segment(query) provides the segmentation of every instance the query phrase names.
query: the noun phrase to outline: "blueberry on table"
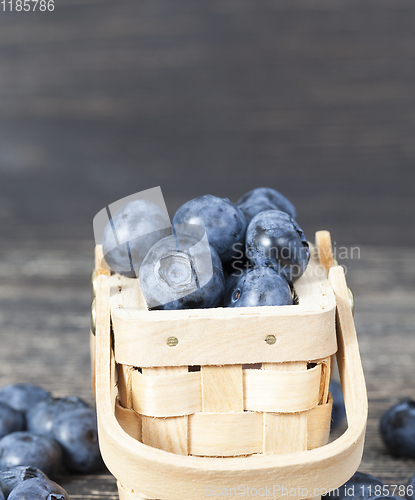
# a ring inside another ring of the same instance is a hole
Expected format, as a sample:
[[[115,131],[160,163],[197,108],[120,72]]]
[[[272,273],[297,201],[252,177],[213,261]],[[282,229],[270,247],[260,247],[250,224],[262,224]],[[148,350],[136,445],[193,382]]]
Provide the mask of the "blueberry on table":
[[[276,209],[285,212],[295,219],[297,218],[296,210],[293,204],[286,197],[276,190],[271,188],[261,187],[252,190],[243,195],[237,202],[237,205],[243,210],[241,206],[243,206],[246,211],[249,206],[257,205],[258,207],[263,206],[263,208],[259,211],[265,210],[267,205],[270,205],[270,209]],[[251,209],[249,213],[252,213]]]
[[[247,226],[245,216],[239,208],[227,198],[222,198],[210,195],[206,195],[190,200],[179,208],[173,218],[173,226],[180,224],[187,224],[200,226],[205,229],[209,244],[215,249],[223,263],[229,262],[234,256],[241,243],[244,243],[246,227]]]
[[[52,426],[51,434],[61,446],[63,451],[63,460],[68,469],[77,472],[84,473],[95,472],[103,467],[103,463],[98,443],[97,420],[95,411],[90,408],[81,408],[65,412],[55,419]]]
[[[39,402],[47,399],[50,397],[50,393],[46,391],[41,387],[25,383],[18,383],[20,384],[15,384],[3,386],[0,390],[0,402],[5,403],[19,411],[25,412]]]
[[[30,431],[39,434],[50,434],[53,422],[59,415],[72,410],[80,408],[90,408],[88,404],[78,397],[74,396],[69,397],[55,398],[51,398],[45,401],[40,402],[27,412],[26,416],[27,428]]]
[[[413,475],[412,475],[408,482],[408,484],[406,490],[406,494],[405,496],[407,500],[415,500],[415,474]]]
[[[25,429],[25,421],[24,414],[5,403],[0,402],[0,439],[4,436],[13,432],[21,431]]]
[[[415,458],[415,401],[410,399],[406,399],[389,408],[382,416],[380,422],[380,433],[383,441],[387,449],[393,456]]]
[[[7,469],[0,471],[0,490],[5,494],[3,495],[7,498],[11,491],[20,484],[24,481],[35,478],[38,478],[47,480],[49,478],[42,471],[35,467],[23,465],[19,466],[9,467]]]
[[[382,494],[383,494],[383,482],[379,479],[369,474],[360,472],[356,472],[349,480],[337,489],[324,496],[326,499],[335,500],[369,500],[374,499]]]
[[[15,432],[0,439],[0,469],[20,465],[28,465],[39,468],[48,475],[52,475],[58,471],[62,462],[62,452],[57,442],[53,439],[47,436],[39,435],[29,432]]]
[[[331,429],[333,429],[339,425],[343,420],[346,416],[345,406],[341,384],[335,380],[331,380],[329,386],[329,390],[332,396],[333,400],[332,410],[331,417]]]
[[[140,287],[149,308],[165,310],[203,308],[215,307],[221,304],[224,293],[224,276],[221,262],[217,253],[213,247],[191,236],[177,233],[156,243],[147,254],[140,269]]]
[[[309,262],[310,256],[309,246],[302,230],[295,220],[286,213],[278,210],[270,210],[261,212],[254,217],[248,226],[246,234],[246,255],[251,262],[258,266],[262,266],[271,267],[291,283],[302,276]]]
[[[171,233],[171,224],[167,213],[155,203],[145,200],[134,200],[121,207],[112,217],[105,228],[102,239],[103,253],[105,260],[112,270],[128,277],[136,277],[140,266],[147,252],[157,241]]]
[[[21,483],[13,489],[8,498],[10,500],[69,500],[69,496],[63,488],[49,479],[39,478],[32,478],[34,479],[29,479]]]
[[[290,287],[286,280],[271,268],[258,266],[244,271],[239,278],[234,279],[228,287],[223,304],[228,307],[244,307],[269,306],[292,305],[293,301]]]

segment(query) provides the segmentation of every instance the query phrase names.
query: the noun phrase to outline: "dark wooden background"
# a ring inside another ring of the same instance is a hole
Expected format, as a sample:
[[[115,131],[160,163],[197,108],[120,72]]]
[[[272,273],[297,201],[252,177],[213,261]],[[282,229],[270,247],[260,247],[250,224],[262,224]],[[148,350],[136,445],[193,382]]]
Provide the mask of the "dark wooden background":
[[[370,413],[365,454],[361,470],[402,485],[415,470],[415,460],[394,460],[386,454],[377,431],[379,415],[402,396],[415,396],[414,355],[415,233],[414,229],[415,145],[415,3],[411,0],[217,0],[207,2],[154,0],[142,2],[119,0],[56,0],[54,13],[0,12],[0,337],[0,384],[28,381],[42,384],[56,395],[78,394],[93,403],[90,387],[88,343],[89,282],[93,248],[92,218],[102,207],[125,196],[160,184],[171,216],[182,202],[207,192],[236,201],[246,190],[263,185],[279,189],[293,200],[299,212],[299,221],[310,240],[317,229],[328,228],[339,245],[361,245],[361,258],[347,262],[349,283],[355,291],[357,303],[356,319],[370,399]],[[115,498],[116,488],[110,475],[76,476],[59,478],[73,498]]]

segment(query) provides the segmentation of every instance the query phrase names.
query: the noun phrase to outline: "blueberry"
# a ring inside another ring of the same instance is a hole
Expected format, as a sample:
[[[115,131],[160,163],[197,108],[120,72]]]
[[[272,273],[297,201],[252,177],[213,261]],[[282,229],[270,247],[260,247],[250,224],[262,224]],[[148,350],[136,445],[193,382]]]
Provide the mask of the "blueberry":
[[[297,218],[296,210],[293,204],[284,196],[279,192],[271,188],[261,187],[263,188],[257,188],[250,191],[245,194],[237,201],[237,205],[239,206],[243,205],[246,211],[250,205],[256,205],[265,207],[259,211],[266,209],[266,205],[271,205],[270,209],[276,209],[285,212],[295,219]],[[252,209],[248,212],[252,214]]]
[[[284,277],[291,283],[302,276],[308,264],[310,257],[309,246],[303,232],[294,219],[284,212],[276,210],[270,210],[261,212],[254,217],[247,228],[246,237],[246,256],[256,265],[272,267],[276,271]]]
[[[25,421],[24,414],[5,403],[0,402],[0,438],[10,433],[24,430],[25,426]]]
[[[19,383],[20,384],[6,385],[0,389],[0,401],[5,403],[19,411],[25,412],[39,402],[47,399],[50,397],[50,393],[46,391],[42,388],[31,384]]]
[[[332,500],[336,499],[341,500],[364,500],[373,499],[383,493],[383,482],[379,479],[371,475],[360,472],[356,472],[344,485],[326,495],[325,498]]]
[[[35,478],[48,479],[46,475],[40,470],[35,467],[23,465],[19,466],[10,467],[0,472],[0,491],[3,491],[6,499],[10,493],[13,489],[24,481]]]
[[[105,260],[112,270],[128,277],[136,277],[140,266],[147,252],[157,241],[171,233],[171,224],[167,213],[154,203],[146,200],[134,200],[121,207],[112,217],[105,228],[102,239],[103,252]]]
[[[271,268],[258,266],[244,271],[240,277],[232,279],[228,286],[224,301],[224,305],[228,307],[243,307],[293,305],[291,289],[286,280],[277,273]]]
[[[5,500],[5,498],[4,494],[0,488],[0,500]]]
[[[254,216],[263,211],[268,210],[274,210],[276,209],[281,210],[277,206],[272,203],[265,202],[251,203],[248,199],[248,201],[242,203],[238,205],[238,206],[245,216],[248,225]]]
[[[342,422],[346,415],[345,406],[342,389],[340,383],[332,379],[329,385],[329,390],[332,396],[333,400],[332,412],[331,417],[331,429],[333,429],[339,425]]]
[[[408,482],[408,484],[406,490],[406,499],[409,500],[415,500],[415,474],[413,475],[412,475]]]
[[[156,243],[147,254],[140,269],[140,284],[143,295],[150,309],[183,309],[215,307],[221,304],[224,292],[224,276],[221,262],[216,251],[206,242],[205,244],[192,236],[176,233],[175,236],[170,236]]]
[[[204,228],[210,245],[216,250],[222,262],[225,263],[230,261],[236,252],[235,248],[244,242],[246,227],[246,220],[244,215],[240,209],[227,198],[221,198],[210,195],[206,195],[191,200],[180,207],[173,218],[173,226],[180,224],[198,225]]]
[[[9,496],[9,500],[69,500],[69,496],[63,488],[49,479],[39,478],[32,478],[34,479],[29,479],[21,483],[13,489]]]
[[[0,469],[20,465],[28,465],[39,468],[48,475],[52,475],[58,471],[61,465],[62,455],[61,449],[56,441],[47,436],[39,435],[29,432],[16,432],[3,437],[0,441]]]
[[[390,453],[395,456],[400,457],[404,457],[415,458],[415,401],[409,399],[405,399],[387,410],[382,416],[380,422],[380,433],[384,443]]]
[[[87,473],[96,471],[102,468],[103,464],[98,443],[97,422],[96,414],[94,410],[90,408],[80,408],[63,413],[54,420],[51,431],[51,434],[61,446],[63,450],[63,457],[64,463],[70,470],[82,473]]]
[[[80,408],[90,408],[88,404],[78,397],[72,396],[73,397],[51,398],[45,401],[43,401],[34,406],[26,415],[27,427],[29,431],[39,434],[50,434],[54,419],[65,412]]]

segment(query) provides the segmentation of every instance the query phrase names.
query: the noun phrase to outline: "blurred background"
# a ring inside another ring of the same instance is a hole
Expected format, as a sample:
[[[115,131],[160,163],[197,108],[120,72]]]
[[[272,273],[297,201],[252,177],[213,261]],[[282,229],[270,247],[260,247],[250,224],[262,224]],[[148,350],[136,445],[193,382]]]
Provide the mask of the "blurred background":
[[[93,404],[89,360],[90,271],[93,265],[93,217],[104,207],[122,197],[160,185],[171,217],[182,203],[197,196],[211,194],[236,200],[246,192],[261,185],[275,188],[290,198],[298,210],[298,221],[311,241],[316,230],[329,229],[338,245],[361,246],[361,258],[348,263],[348,283],[356,295],[356,323],[370,401],[365,455],[360,470],[379,476],[388,484],[404,484],[415,469],[413,460],[399,461],[388,456],[378,433],[379,416],[398,398],[415,396],[414,364],[415,216],[415,1],[409,0],[154,0],[56,0],[54,12],[4,12],[0,3],[0,312],[0,384],[31,381],[45,387],[56,396],[76,394]],[[116,500],[116,485],[111,475],[67,477],[60,480],[73,499]]]
[[[253,187],[270,186],[285,193],[297,207],[299,222],[311,240],[316,229],[329,228],[338,243],[407,246],[414,244],[415,128],[415,5],[412,0],[211,0],[207,2],[156,0],[144,2],[93,0],[56,0],[55,12],[0,12],[0,221],[3,239],[92,239],[92,218],[101,208],[122,197],[160,184],[171,216],[184,201],[207,193],[235,200]]]

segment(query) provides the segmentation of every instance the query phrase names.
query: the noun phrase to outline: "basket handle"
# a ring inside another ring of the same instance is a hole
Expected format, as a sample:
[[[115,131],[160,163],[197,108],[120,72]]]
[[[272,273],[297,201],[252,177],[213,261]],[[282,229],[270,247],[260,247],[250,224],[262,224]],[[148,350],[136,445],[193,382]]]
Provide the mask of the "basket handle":
[[[345,403],[348,426],[352,427],[356,424],[361,425],[362,419],[367,419],[368,404],[366,388],[358,345],[357,337],[344,269],[340,266],[334,266],[329,271],[329,279],[336,297],[337,309],[336,315],[338,348],[336,356]]]

